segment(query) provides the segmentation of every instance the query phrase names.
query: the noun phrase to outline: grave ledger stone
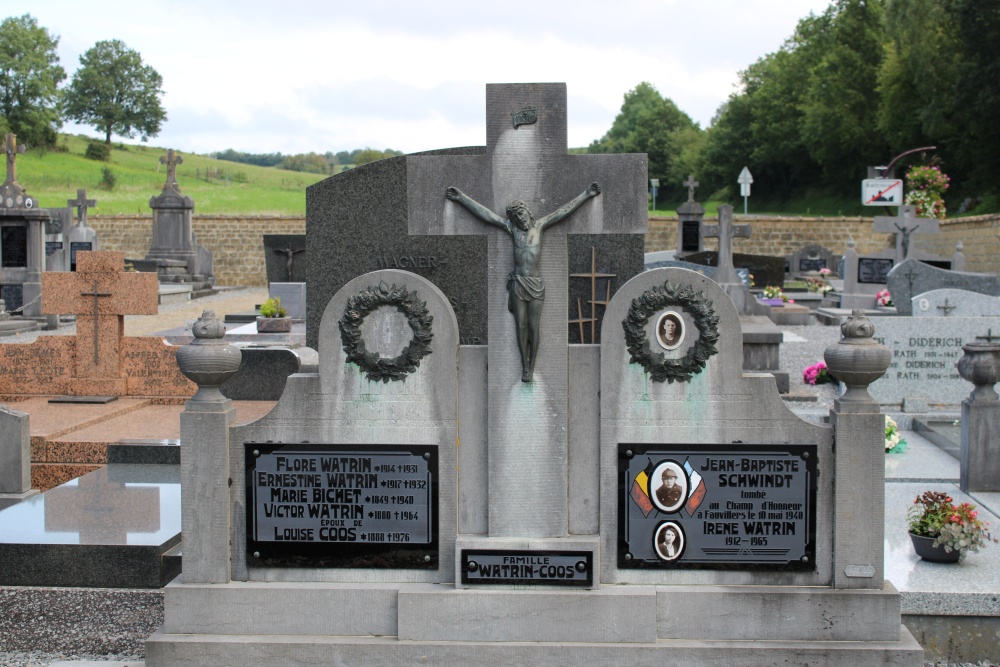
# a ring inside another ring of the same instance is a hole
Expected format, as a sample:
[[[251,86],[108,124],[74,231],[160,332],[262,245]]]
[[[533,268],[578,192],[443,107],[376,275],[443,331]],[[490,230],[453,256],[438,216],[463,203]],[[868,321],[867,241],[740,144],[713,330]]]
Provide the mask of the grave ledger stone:
[[[489,235],[489,347],[460,345],[459,326],[448,297],[428,279],[406,271],[382,270],[352,278],[323,306],[319,328],[319,373],[292,374],[274,411],[257,422],[232,427],[232,405],[212,388],[222,381],[215,353],[178,354],[179,365],[202,386],[182,414],[184,570],[165,590],[165,625],[146,645],[146,665],[301,664],[337,659],[347,664],[664,664],[778,663],[919,665],[923,652],[900,623],[899,594],[884,582],[882,548],[883,416],[863,391],[872,374],[838,402],[829,427],[804,422],[785,408],[769,375],[743,372],[739,315],[717,283],[681,268],[649,271],[626,282],[608,303],[600,345],[567,346],[557,280],[565,281],[566,231],[630,229],[632,214],[619,221],[610,211],[630,211],[635,191],[641,216],[646,174],[629,174],[630,157],[567,164],[543,146],[564,141],[565,90],[546,84],[489,86],[487,158],[427,156],[408,174],[423,232],[481,233],[483,225],[460,206],[443,201],[453,183],[493,212],[518,196],[542,216],[597,181],[602,189],[547,235],[541,250],[546,291],[537,364],[531,382],[524,382],[508,304],[506,272],[515,267],[506,230]],[[859,365],[851,343],[839,368],[849,374]]]

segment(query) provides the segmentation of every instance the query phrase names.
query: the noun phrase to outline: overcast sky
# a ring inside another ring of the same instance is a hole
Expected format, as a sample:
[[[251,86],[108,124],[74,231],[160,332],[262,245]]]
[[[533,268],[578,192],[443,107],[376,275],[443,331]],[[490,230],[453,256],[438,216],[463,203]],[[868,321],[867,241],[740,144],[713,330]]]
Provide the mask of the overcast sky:
[[[490,2],[434,0],[345,1],[339,0],[131,0],[36,0],[27,4],[4,2],[7,16],[28,11],[59,40],[59,56],[69,77],[78,68],[80,55],[99,40],[120,39],[163,75],[167,120],[153,144],[186,152],[205,153],[228,148],[255,153],[333,152],[366,147],[414,151],[485,143],[485,83],[564,81],[568,83],[569,146],[585,146],[609,130],[626,91],[647,80],[705,128],[722,102],[734,91],[738,71],[780,47],[802,17],[823,11],[831,0],[641,0]],[[95,130],[67,124],[62,131],[97,134]]]

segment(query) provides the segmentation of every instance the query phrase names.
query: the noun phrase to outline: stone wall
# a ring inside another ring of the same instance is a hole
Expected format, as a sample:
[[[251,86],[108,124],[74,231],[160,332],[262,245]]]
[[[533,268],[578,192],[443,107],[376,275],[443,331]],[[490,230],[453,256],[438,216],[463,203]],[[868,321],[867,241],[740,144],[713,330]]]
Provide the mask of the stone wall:
[[[266,272],[263,239],[264,234],[305,234],[305,218],[297,216],[238,216],[194,215],[193,228],[198,243],[210,249],[213,253],[216,284],[227,286],[266,286]],[[98,232],[102,250],[122,250],[128,258],[143,258],[149,250],[152,232],[152,215],[124,216],[98,216],[88,216],[88,221]]]
[[[213,251],[217,284],[231,286],[264,286],[266,282],[263,234],[305,234],[305,218],[294,216],[232,216],[194,215],[193,226],[198,242]],[[893,247],[892,235],[872,232],[873,218],[855,217],[765,217],[736,215],[736,222],[750,222],[753,230],[751,239],[738,238],[734,240],[734,252],[781,256],[792,254],[807,243],[819,243],[838,255],[845,253],[848,236],[854,236],[858,253],[872,253]],[[946,220],[941,222],[941,233],[933,236],[913,235],[913,247],[951,259],[957,242],[963,242],[967,271],[1000,273],[1000,214]],[[102,250],[121,250],[130,258],[143,258],[151,245],[152,215],[97,216],[87,218],[100,236]],[[677,242],[677,217],[654,217],[649,219],[649,231],[646,238],[646,252],[674,249]],[[706,239],[706,250],[717,250],[716,239]],[[706,222],[715,222],[715,217],[706,217]]]

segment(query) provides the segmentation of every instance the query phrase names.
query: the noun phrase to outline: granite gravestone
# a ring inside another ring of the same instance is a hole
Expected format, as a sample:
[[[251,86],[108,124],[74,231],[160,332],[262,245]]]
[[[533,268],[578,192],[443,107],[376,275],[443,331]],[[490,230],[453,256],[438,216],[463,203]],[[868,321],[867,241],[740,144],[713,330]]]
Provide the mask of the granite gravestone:
[[[755,285],[759,286],[774,285],[779,286],[783,284],[785,273],[784,269],[785,263],[783,258],[759,255],[751,255],[743,253],[732,253],[732,263],[735,267],[746,268],[753,277]],[[685,261],[705,266],[716,267],[718,262],[718,253],[714,251],[703,251],[703,252],[686,255],[681,259]]]
[[[912,298],[917,295],[939,289],[950,288],[994,296],[1000,296],[1000,279],[994,274],[959,272],[937,268],[915,259],[909,259],[893,268],[887,279],[887,284],[898,312],[902,315],[912,315]]]
[[[87,219],[88,209],[96,207],[97,203],[96,199],[88,199],[84,189],[78,189],[76,200],[67,200],[68,206],[76,208],[77,223],[68,230],[65,235],[69,245],[70,259],[69,266],[71,271],[76,271],[76,253],[83,251],[95,251],[100,249],[97,231],[87,225]]]
[[[809,244],[801,248],[790,256],[789,264],[790,272],[794,277],[805,274],[815,275],[822,269],[828,269],[834,273],[838,264],[837,259],[832,252],[823,246],[816,244]]]
[[[846,309],[860,308],[871,309],[875,307],[875,298],[878,292],[886,288],[885,281],[896,260],[886,256],[859,256],[855,249],[856,243],[853,238],[849,238],[843,260],[843,290],[839,297],[839,307]]]
[[[72,225],[72,218],[70,209],[49,209],[50,219],[45,228],[45,271],[65,271],[69,270],[66,236]]]
[[[911,302],[911,312],[914,317],[1000,317],[1000,298],[983,294],[956,289],[945,288],[934,290],[912,297]]]
[[[16,181],[16,156],[25,152],[24,146],[17,144],[15,135],[7,134],[4,139],[3,150],[6,156],[6,179],[0,188],[0,297],[6,302],[8,311],[30,317],[40,317],[41,275],[45,268],[45,228],[51,218],[49,210],[38,208],[38,203]]]
[[[553,226],[541,250],[548,270],[538,365],[531,382],[522,382],[504,278],[513,261],[508,235],[490,235],[489,347],[459,345],[458,324],[447,296],[429,280],[405,271],[383,270],[354,277],[331,297],[320,317],[319,373],[291,375],[276,409],[258,422],[232,427],[232,405],[214,388],[225,379],[221,325],[204,321],[205,338],[178,357],[184,371],[201,385],[182,415],[184,571],[165,591],[165,626],[146,645],[147,666],[300,663],[375,663],[660,664],[673,659],[695,664],[799,661],[837,665],[922,663],[922,650],[900,624],[898,593],[883,581],[882,490],[884,417],[866,394],[854,344],[840,346],[852,389],[839,400],[829,426],[809,424],[787,410],[768,375],[742,373],[740,317],[725,291],[705,277],[676,268],[647,272],[624,283],[607,305],[600,345],[567,345],[562,337],[565,310],[566,244]],[[565,91],[546,84],[489,87],[487,159],[454,165],[443,155],[410,166],[410,213],[422,213],[412,230],[477,233],[481,223],[456,204],[441,201],[450,182],[494,210],[520,192],[557,207],[607,166],[602,190],[561,223],[594,230],[644,220],[645,173],[622,175],[632,157],[567,165],[545,146],[565,137]],[[646,484],[644,492],[666,504],[632,523],[619,509],[642,503],[643,486],[629,464],[641,453],[684,480],[681,500]],[[608,220],[635,191],[637,207],[623,220]],[[675,524],[674,546],[654,544]],[[533,165],[511,173],[507,165]],[[682,604],[685,614],[664,612]]]
[[[678,255],[682,256],[688,253],[698,253],[703,251],[702,227],[704,223],[704,207],[694,199],[694,189],[700,185],[690,174],[688,178],[684,183],[688,190],[688,199],[677,208],[678,218],[678,227],[677,250]]]
[[[0,511],[32,495],[31,483],[29,415],[0,404]]]

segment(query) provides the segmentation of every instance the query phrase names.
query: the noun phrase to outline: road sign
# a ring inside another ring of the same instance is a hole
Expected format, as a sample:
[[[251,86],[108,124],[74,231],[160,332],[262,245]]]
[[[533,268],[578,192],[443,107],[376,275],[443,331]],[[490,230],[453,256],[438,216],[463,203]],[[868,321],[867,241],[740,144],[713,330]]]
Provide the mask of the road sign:
[[[744,167],[740,173],[737,180],[741,187],[740,191],[740,195],[744,197],[750,196],[750,186],[753,182],[753,178],[747,167]]]
[[[903,181],[899,179],[864,179],[862,183],[862,204],[866,206],[901,206],[903,202]]]

